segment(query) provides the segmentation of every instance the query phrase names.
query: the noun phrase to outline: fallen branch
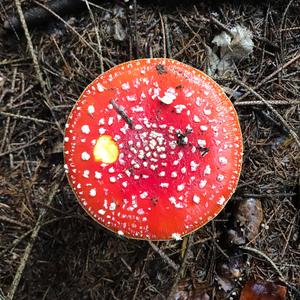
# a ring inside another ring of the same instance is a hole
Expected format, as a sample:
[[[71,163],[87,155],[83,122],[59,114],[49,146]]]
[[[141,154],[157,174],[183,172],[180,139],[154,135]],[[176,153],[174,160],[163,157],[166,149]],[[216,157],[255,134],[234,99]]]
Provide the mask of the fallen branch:
[[[71,13],[78,11],[78,12],[86,5],[80,0],[54,0],[47,2],[47,7],[56,13],[60,15]],[[34,7],[24,12],[24,17],[25,21],[29,27],[31,27],[46,24],[51,20],[55,19],[53,15],[46,10],[40,7]],[[16,16],[11,16],[8,20],[4,22],[4,29],[9,31],[13,30],[20,31],[22,28],[22,21]]]

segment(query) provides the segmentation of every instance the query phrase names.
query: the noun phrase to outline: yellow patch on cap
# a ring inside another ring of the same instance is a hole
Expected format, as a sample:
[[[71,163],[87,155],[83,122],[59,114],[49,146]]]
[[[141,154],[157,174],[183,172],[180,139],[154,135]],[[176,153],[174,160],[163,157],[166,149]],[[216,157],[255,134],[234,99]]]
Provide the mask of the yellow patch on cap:
[[[99,137],[93,150],[94,157],[96,161],[100,161],[104,163],[114,163],[118,158],[119,153],[119,149],[117,143],[113,140],[111,136],[107,135],[103,135]]]

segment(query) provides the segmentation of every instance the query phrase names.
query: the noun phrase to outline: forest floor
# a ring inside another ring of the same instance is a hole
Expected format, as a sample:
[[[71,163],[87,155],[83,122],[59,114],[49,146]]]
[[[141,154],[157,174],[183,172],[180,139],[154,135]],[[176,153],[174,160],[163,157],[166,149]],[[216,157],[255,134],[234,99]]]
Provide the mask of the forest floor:
[[[50,12],[34,24],[27,18],[30,35],[25,35],[22,27],[12,16],[18,16],[17,6],[21,1],[5,0],[0,4],[0,19],[5,25],[0,31],[0,299],[190,299],[194,300],[223,299],[239,299],[242,288],[249,281],[279,284],[287,288],[287,299],[300,299],[300,183],[299,179],[300,83],[300,0],[262,2],[258,3],[243,1],[139,1],[102,1],[91,3],[88,10],[84,1],[75,9],[63,8],[56,17]],[[244,140],[244,159],[242,172],[238,187],[232,199],[217,218],[182,241],[153,242],[129,240],[115,235],[95,223],[78,204],[63,172],[63,129],[71,108],[85,87],[102,72],[122,62],[143,57],[170,57],[193,66],[211,75],[221,86],[233,102],[240,119]],[[232,30],[238,25],[248,29],[249,53],[243,57],[230,57],[230,67],[215,66],[212,59],[222,60],[222,50],[213,43],[215,37],[224,31],[232,38]],[[21,2],[23,13],[48,1],[34,1]]]

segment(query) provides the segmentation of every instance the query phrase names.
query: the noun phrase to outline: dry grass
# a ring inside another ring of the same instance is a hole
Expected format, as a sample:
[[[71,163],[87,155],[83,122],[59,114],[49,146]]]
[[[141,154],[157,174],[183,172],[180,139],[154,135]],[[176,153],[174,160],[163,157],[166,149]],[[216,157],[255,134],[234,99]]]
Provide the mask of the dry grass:
[[[201,285],[213,299],[224,299],[229,296],[220,291],[215,281],[216,269],[219,263],[230,257],[241,256],[248,264],[235,288],[237,292],[249,278],[280,281],[279,275],[272,262],[282,274],[281,281],[288,285],[288,299],[299,299],[300,271],[299,195],[300,190],[299,173],[300,160],[298,145],[289,133],[291,129],[298,135],[300,130],[299,103],[300,79],[300,60],[290,63],[300,52],[300,22],[299,18],[300,2],[296,0],[289,3],[285,1],[274,1],[270,4],[234,4],[230,1],[218,4],[205,1],[197,4],[169,5],[158,1],[152,4],[130,2],[131,8],[120,1],[120,5],[103,2],[104,9],[93,6],[76,15],[64,17],[65,23],[58,20],[38,29],[30,29],[30,36],[38,65],[32,64],[32,53],[27,45],[28,39],[20,31],[1,35],[0,42],[0,297],[14,294],[15,299],[166,299],[179,279],[178,274],[147,242],[124,240],[96,225],[79,207],[65,179],[61,180],[63,166],[62,143],[63,138],[59,128],[64,126],[68,113],[85,86],[100,74],[101,64],[105,71],[114,65],[131,59],[143,57],[171,57],[201,69],[206,70],[206,45],[211,45],[212,38],[223,29],[210,19],[212,13],[227,29],[236,24],[242,24],[253,31],[255,47],[250,57],[236,65],[234,76],[253,89],[266,101],[274,100],[273,107],[288,124],[287,129],[272,111],[262,103],[252,102],[260,99],[236,81],[218,81],[235,92],[233,96],[242,126],[245,144],[244,166],[239,186],[232,201],[217,219],[195,233],[187,256],[182,260],[181,242],[157,243],[163,252],[179,266],[181,276],[195,287]],[[271,262],[258,254],[235,246],[227,246],[226,231],[233,219],[232,207],[239,199],[252,196],[262,199],[265,226],[256,238],[246,245],[267,255]],[[0,21],[7,20],[7,16],[17,12],[13,1],[6,0],[0,6]],[[32,1],[22,4],[24,10],[37,4]],[[286,105],[276,105],[276,101],[287,101]],[[37,77],[37,67],[41,70]],[[38,233],[34,233],[38,224]],[[239,105],[246,101],[247,105]]]

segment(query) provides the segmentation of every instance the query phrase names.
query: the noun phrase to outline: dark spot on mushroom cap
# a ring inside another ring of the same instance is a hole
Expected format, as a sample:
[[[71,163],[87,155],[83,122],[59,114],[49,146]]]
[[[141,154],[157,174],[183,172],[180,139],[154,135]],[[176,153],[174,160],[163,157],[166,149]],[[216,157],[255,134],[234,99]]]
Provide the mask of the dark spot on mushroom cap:
[[[160,75],[164,73],[167,73],[164,66],[162,64],[158,64],[156,65],[156,69],[158,73],[159,75],[160,73]]]
[[[209,153],[209,148],[207,147],[203,147],[197,146],[197,147],[199,150],[202,157],[203,157]]]
[[[191,129],[186,129],[184,133],[183,134],[180,130],[176,132],[177,144],[181,146],[186,145],[188,144],[188,140],[187,138],[188,134],[190,134],[194,131]]]
[[[158,197],[152,197],[151,200],[153,205],[156,206],[158,203]]]
[[[133,127],[133,121],[130,119],[125,111],[124,107],[120,106],[116,103],[118,101],[110,100],[110,105],[111,103],[113,107],[116,111],[124,120],[128,125],[130,129],[131,128]]]

